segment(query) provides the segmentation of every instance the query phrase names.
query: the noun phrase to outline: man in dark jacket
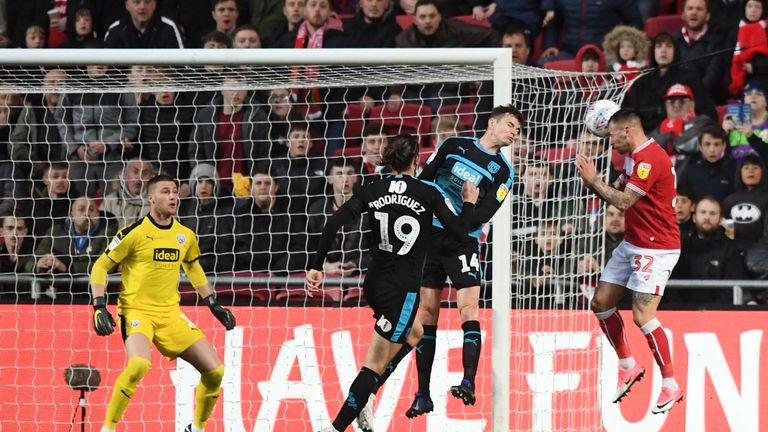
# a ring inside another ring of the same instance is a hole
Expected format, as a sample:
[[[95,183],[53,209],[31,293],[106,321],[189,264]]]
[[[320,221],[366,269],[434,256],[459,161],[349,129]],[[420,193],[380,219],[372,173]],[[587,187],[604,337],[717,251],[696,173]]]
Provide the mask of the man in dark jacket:
[[[407,28],[396,37],[396,47],[407,48],[443,48],[466,47],[500,47],[500,37],[493,29],[467,24],[456,20],[444,19],[439,8],[436,0],[419,0],[416,5],[414,24]]]
[[[734,161],[725,155],[726,146],[724,133],[719,126],[712,124],[702,129],[698,139],[700,151],[699,155],[693,156],[688,164],[678,174],[678,190],[692,198],[695,203],[705,195],[714,195],[719,202],[734,191],[735,172],[736,172]]]
[[[669,87],[676,83],[686,85],[692,90],[696,104],[697,112],[713,119],[717,117],[715,103],[699,77],[689,71],[674,65],[679,60],[679,52],[673,36],[665,32],[658,34],[654,40],[650,67],[655,69],[634,81],[622,105],[637,111],[641,118],[644,131],[649,132],[659,125],[666,115],[664,96]]]
[[[178,213],[180,222],[195,232],[197,236],[200,250],[200,263],[205,272],[230,272],[234,270],[234,221],[232,213],[232,199],[218,196],[219,188],[214,165],[208,164],[198,164],[192,172],[190,180],[190,197],[181,201]]]
[[[128,15],[114,22],[108,29],[104,39],[107,48],[184,48],[180,31],[174,21],[156,12],[157,6],[156,0],[126,0],[125,5]]]
[[[359,3],[358,9],[354,17],[343,21],[346,42],[345,46],[351,48],[390,48],[395,47],[395,38],[401,31],[392,12],[392,0],[377,1],[371,0],[364,0]]]
[[[720,225],[722,210],[719,200],[711,196],[706,196],[698,200],[693,218],[697,229],[682,239],[682,246],[680,258],[672,274],[672,279],[702,279],[707,280],[730,279],[745,279],[747,275],[744,264],[743,248],[735,241],[730,239],[725,235],[725,231]],[[668,295],[673,293],[675,300],[689,304],[707,304],[722,305],[732,303],[730,292],[723,290],[704,290],[676,289],[667,291]]]
[[[686,0],[684,3],[682,17],[684,25],[677,37],[677,44],[680,55],[680,61],[685,62],[706,56],[721,49],[723,41],[721,35],[709,28],[710,12],[707,0]],[[693,61],[681,66],[700,77],[704,86],[717,101],[722,100],[726,96],[724,87],[722,83],[724,71],[724,53],[713,57],[707,57],[697,61]]]

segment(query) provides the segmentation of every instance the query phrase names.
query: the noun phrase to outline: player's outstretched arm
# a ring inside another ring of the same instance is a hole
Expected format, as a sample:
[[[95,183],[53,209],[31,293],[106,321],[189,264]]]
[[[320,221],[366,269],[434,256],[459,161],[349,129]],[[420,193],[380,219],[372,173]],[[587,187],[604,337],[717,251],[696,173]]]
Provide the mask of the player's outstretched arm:
[[[463,202],[461,214],[457,218],[452,209],[449,208],[446,203],[447,198],[436,188],[434,190],[434,200],[433,207],[435,214],[444,225],[450,233],[457,237],[462,238],[466,236],[475,210],[475,204],[479,195],[479,190],[471,181],[465,181],[462,188],[462,198]]]
[[[593,189],[597,195],[620,210],[625,211],[634,205],[641,197],[641,195],[628,188],[623,191],[620,191],[606,184],[597,174],[595,166],[591,159],[583,155],[577,155],[575,162],[580,175],[585,185],[586,186]]]
[[[92,295],[92,303],[94,310],[93,318],[94,328],[97,334],[101,336],[106,336],[112,334],[116,323],[106,306],[107,304],[105,295],[107,278],[107,273],[114,267],[115,263],[104,253],[97,260],[94,264],[91,273],[90,283]]]

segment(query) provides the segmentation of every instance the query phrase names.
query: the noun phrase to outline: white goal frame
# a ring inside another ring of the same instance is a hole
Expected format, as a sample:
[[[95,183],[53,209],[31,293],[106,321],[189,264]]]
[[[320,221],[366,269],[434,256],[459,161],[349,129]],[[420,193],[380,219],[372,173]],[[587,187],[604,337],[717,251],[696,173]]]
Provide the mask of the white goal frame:
[[[247,49],[181,49],[177,50],[163,49],[98,49],[4,50],[0,65],[33,66],[48,65],[71,66],[87,64],[116,65],[148,65],[199,66],[215,64],[237,65],[304,66],[322,66],[345,65],[351,66],[382,65],[492,65],[494,86],[493,107],[510,103],[512,99],[512,54],[509,48],[493,48],[435,49]],[[492,220],[495,238],[502,241],[493,241],[492,285],[508,289],[494,289],[492,303],[492,399],[492,432],[506,432],[510,430],[511,293],[510,240],[511,206],[508,198]],[[509,148],[504,148],[504,155],[510,158]]]

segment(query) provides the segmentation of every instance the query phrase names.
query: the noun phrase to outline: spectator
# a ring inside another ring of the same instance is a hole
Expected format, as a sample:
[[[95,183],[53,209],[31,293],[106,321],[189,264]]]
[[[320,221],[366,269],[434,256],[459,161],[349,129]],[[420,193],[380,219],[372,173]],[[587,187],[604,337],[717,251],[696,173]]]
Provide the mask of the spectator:
[[[713,124],[705,127],[699,135],[699,146],[700,154],[692,157],[689,163],[682,169],[678,179],[678,190],[682,193],[689,196],[697,203],[705,194],[715,196],[719,202],[734,191],[734,183],[736,170],[734,161],[725,156],[725,134],[719,126]]]
[[[43,187],[33,189],[32,196],[31,213],[33,222],[32,231],[33,235],[38,237],[44,235],[54,223],[60,222],[68,216],[71,201],[79,196],[76,190],[70,186],[69,168],[67,163],[56,162],[48,165],[43,173]]]
[[[677,83],[669,87],[664,97],[666,113],[666,117],[657,128],[649,134],[669,155],[675,157],[677,167],[683,166],[690,157],[698,153],[699,149],[699,136],[704,128],[715,123],[706,115],[696,115],[696,104],[693,93],[688,86]]]
[[[620,23],[642,29],[643,23],[635,1],[629,0],[609,0],[591,3],[584,3],[580,0],[554,0],[555,20],[544,28],[543,35],[543,48],[540,63],[556,59],[562,59],[573,58],[580,48],[587,44],[601,45],[606,34]],[[562,51],[558,46],[558,41],[562,41]]]
[[[675,207],[676,221],[680,230],[681,237],[684,237],[695,230],[695,225],[692,218],[695,207],[694,202],[689,195],[678,191],[675,201]]]
[[[86,65],[87,76],[82,79],[84,85],[91,89],[103,88],[105,93],[69,93],[64,95],[56,112],[56,119],[59,125],[59,133],[66,144],[70,162],[71,176],[79,193],[94,196],[99,189],[104,190],[104,179],[114,176],[120,169],[118,161],[131,155],[138,132],[138,109],[134,95],[126,93],[108,93],[108,70],[106,66],[98,65]]]
[[[123,227],[132,224],[148,213],[149,205],[146,199],[147,185],[149,181],[155,174],[155,170],[149,162],[137,158],[128,161],[118,179],[113,182],[113,191],[107,194],[102,201],[101,210],[114,215],[118,226]]]
[[[29,188],[27,181],[34,166],[37,170],[35,178],[39,179],[43,166],[35,166],[42,161],[47,165],[51,161],[59,161],[63,159],[39,159],[48,155],[44,152],[50,147],[59,147],[56,142],[50,143],[38,143],[38,128],[42,127],[37,120],[32,103],[39,104],[40,98],[33,97],[23,101],[20,95],[0,93],[0,144],[0,165],[2,172],[0,176],[1,189],[3,193],[3,198],[22,198],[26,195]],[[10,203],[3,202],[0,206],[0,212],[11,208]]]
[[[682,13],[683,27],[677,37],[677,44],[680,56],[679,60],[686,63],[683,67],[695,75],[701,77],[702,83],[716,101],[723,101],[727,95],[723,90],[724,59],[722,55],[709,56],[723,48],[723,41],[721,34],[710,29],[709,22],[711,17],[708,0],[684,0]]]
[[[152,93],[139,107],[139,122],[141,126],[138,140],[141,147],[140,154],[142,158],[155,164],[158,168],[158,172],[169,173],[172,177],[186,180],[189,176],[189,170],[185,147],[190,135],[194,108],[187,99],[188,93],[179,93],[169,90],[160,90]],[[167,89],[173,86],[173,80],[167,75],[159,71],[154,71],[147,79],[149,85]]]
[[[344,39],[342,23],[336,14],[331,11],[330,4],[330,0],[307,0],[304,10],[304,19],[301,23],[288,33],[284,34],[277,42],[277,47],[284,48],[338,48],[344,46]]]
[[[239,9],[236,0],[214,0],[212,3],[212,8],[211,15],[216,24],[216,30],[229,36],[233,36],[233,33],[237,27],[239,14]]]
[[[743,2],[732,0],[710,0],[708,4],[711,18],[710,21],[712,31],[722,35],[726,35],[738,28],[739,20],[743,10],[739,10]]]
[[[661,32],[656,37],[652,45],[651,64],[652,71],[634,81],[622,105],[637,111],[641,118],[643,124],[643,128],[646,132],[651,131],[658,126],[666,115],[664,97],[669,87],[676,83],[688,86],[692,91],[698,112],[712,119],[717,118],[717,115],[714,102],[699,78],[687,70],[680,68],[676,64],[679,59],[679,53],[673,36],[665,32]]]
[[[189,183],[190,197],[182,200],[179,209],[179,221],[197,234],[200,251],[200,263],[205,272],[230,272],[234,270],[234,232],[233,203],[231,198],[223,198],[219,196],[219,188],[214,165],[202,163],[197,165],[191,174]]]
[[[383,153],[388,143],[388,137],[384,132],[383,125],[376,123],[367,123],[362,132],[362,143],[361,147],[362,163],[360,166],[360,186],[382,178],[383,171],[387,171],[385,166],[381,165]]]
[[[226,78],[223,83],[225,88],[215,98],[212,105],[200,108],[194,116],[193,127],[188,153],[192,166],[196,163],[209,163],[216,166],[220,185],[225,190],[231,190],[233,174],[237,173],[245,175],[251,171],[251,164],[255,161],[266,159],[270,153],[270,145],[268,141],[268,132],[267,115],[260,107],[244,103],[248,98],[248,90],[236,90],[240,86],[244,87],[244,83],[236,78]]]
[[[396,37],[396,47],[409,48],[441,48],[464,47],[495,47],[500,46],[500,38],[494,30],[484,27],[467,24],[460,21],[444,18],[439,8],[436,0],[419,0],[416,5],[415,22]]]
[[[218,31],[214,30],[204,35],[201,40],[202,48],[209,49],[221,49],[228,48],[228,40],[227,35]],[[210,66],[206,66],[207,69],[211,71]]]
[[[531,60],[532,45],[530,35],[526,33],[522,27],[518,26],[509,26],[504,32],[502,36],[502,47],[512,49],[512,59],[513,63],[521,65],[536,66]]]
[[[284,24],[276,29],[270,35],[265,34],[265,45],[270,47],[278,45],[279,41],[286,35],[296,30],[304,18],[306,4],[306,0],[285,0],[282,10],[284,20]]]
[[[34,24],[26,28],[25,35],[25,43],[24,47],[32,49],[45,48],[47,41],[47,34],[44,28],[38,25]]]
[[[13,213],[7,212],[0,217],[0,234],[2,237],[2,242],[0,242],[0,273],[23,273],[25,268],[31,268],[34,264],[34,258],[33,254],[34,246],[34,238],[28,236],[27,222],[25,218],[16,216]]]
[[[125,0],[125,7],[129,14],[111,24],[105,35],[104,40],[107,48],[183,48],[184,46],[180,32],[175,22],[169,18],[161,15],[157,10],[157,0]]]
[[[725,231],[720,225],[722,214],[720,201],[716,197],[710,196],[704,196],[696,204],[695,212],[693,217],[696,229],[686,237],[682,239],[682,245],[680,258],[672,274],[672,279],[699,279],[708,280],[731,279],[743,279],[747,277],[744,261],[744,252],[738,242],[730,239],[725,235]],[[687,290],[667,290],[669,294],[674,293],[673,298],[686,304],[703,304],[722,305],[732,303],[730,292],[719,290]]]
[[[745,88],[744,95],[744,103],[750,105],[752,116],[737,127],[736,120],[729,115],[724,116],[723,128],[728,134],[728,139],[730,147],[730,156],[737,161],[751,153],[758,153],[764,161],[768,160],[768,115],[764,85],[759,81],[750,81]]]
[[[621,25],[616,27],[606,35],[602,45],[609,69],[617,72],[621,72],[625,73],[624,78],[628,81],[633,80],[639,73],[628,73],[631,72],[638,72],[646,66],[646,61],[648,54],[649,43],[646,34],[642,31],[633,27]]]
[[[287,268],[287,237],[288,229],[284,201],[278,198],[279,186],[270,170],[264,164],[257,164],[251,176],[252,180],[249,197],[243,201],[235,211],[235,265],[237,270],[249,270],[259,272],[285,272]]]
[[[474,0],[470,2],[473,6],[472,13],[473,17],[479,21],[486,19],[490,20],[494,28],[501,32],[509,26],[517,26],[523,28],[530,39],[536,39],[543,27],[548,25],[555,17],[553,0],[534,1],[528,0]]]
[[[605,225],[605,231],[606,235],[605,240],[605,246],[604,255],[606,258],[611,256],[614,250],[621,242],[624,238],[625,221],[623,212],[614,206],[608,204],[606,208]]]
[[[309,250],[315,250],[319,237],[328,218],[334,214],[338,209],[352,197],[353,191],[357,185],[359,168],[356,163],[340,158],[329,161],[326,175],[326,179],[332,190],[333,195],[324,197],[312,203],[309,208],[309,214],[308,231],[310,235]],[[370,258],[366,241],[362,233],[369,231],[367,218],[364,214],[360,219],[350,224],[343,226],[336,237],[336,241],[330,251],[323,268],[327,274],[350,276],[363,272],[367,269]]]
[[[9,36],[7,16],[7,11],[6,0],[0,0],[0,48],[6,48],[10,47],[12,42]]]
[[[98,257],[106,248],[108,242],[117,232],[117,226],[107,222],[106,216],[99,213],[96,203],[92,199],[85,197],[75,198],[72,202],[68,220],[54,224],[36,246],[35,251],[36,261],[33,266],[29,264],[24,272],[47,273],[66,273],[78,275],[87,274]]]
[[[75,13],[75,23],[68,31],[68,40],[64,42],[60,45],[60,48],[85,48],[87,44],[95,40],[96,36],[93,25],[93,18],[91,9],[84,7],[79,7]]]
[[[576,274],[586,277],[586,281],[589,288],[589,297],[593,292],[598,280],[594,277],[599,274],[605,263],[611,257],[613,252],[624,239],[625,225],[625,220],[624,213],[613,205],[607,204],[605,211],[605,224],[604,232],[597,236],[591,236],[585,241],[581,243],[581,249],[578,255],[584,257],[578,260]],[[594,254],[594,250],[598,248],[603,236],[605,240],[603,254]]]
[[[234,30],[232,37],[232,48],[242,48],[246,49],[251,48],[262,48],[262,44],[260,36],[257,30],[252,25],[243,25]]]
[[[287,21],[283,11],[288,7],[289,2],[297,4],[298,0],[248,0],[250,13],[249,17],[250,23],[262,37],[262,41],[266,47],[267,42],[273,42],[278,33],[287,26]]]
[[[734,52],[732,57],[730,75],[732,79],[728,88],[731,94],[740,94],[747,80],[765,79],[768,72],[768,40],[765,29],[766,25],[766,10],[762,0],[747,0],[742,3],[744,14],[739,24]]]
[[[738,170],[738,175],[735,185],[735,192],[725,198],[723,202],[724,217],[732,221],[734,229],[734,238],[745,243],[755,243],[762,235],[766,212],[768,212],[768,181],[766,177],[765,166],[761,159],[753,154],[742,159]]]
[[[451,114],[445,114],[443,115],[437,115],[433,117],[430,126],[431,133],[430,134],[430,143],[431,147],[435,148],[446,139],[449,137],[459,135],[461,128],[458,116]]]
[[[268,120],[270,125],[269,136],[270,141],[275,142],[285,142],[287,138],[289,126],[291,122],[302,120],[302,116],[294,105],[296,101],[296,95],[287,88],[275,88],[270,91],[267,100],[269,107],[269,111]],[[282,147],[276,146],[272,148],[274,154],[271,156],[282,156]]]
[[[360,0],[354,17],[343,20],[343,26],[346,39],[345,46],[352,48],[392,48],[396,45],[395,40],[401,29],[396,21],[395,16],[392,12],[393,8],[392,0]]]
[[[606,71],[605,56],[603,52],[598,46],[589,44],[582,47],[576,54],[575,60],[578,72],[589,73],[593,74]],[[593,88],[598,87],[594,84],[589,84],[585,87],[583,81],[581,87]]]

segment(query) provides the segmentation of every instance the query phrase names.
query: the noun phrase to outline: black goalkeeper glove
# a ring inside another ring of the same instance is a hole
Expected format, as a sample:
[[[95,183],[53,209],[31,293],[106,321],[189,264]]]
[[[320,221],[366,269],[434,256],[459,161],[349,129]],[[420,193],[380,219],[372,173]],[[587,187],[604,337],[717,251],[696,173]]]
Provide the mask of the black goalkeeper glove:
[[[95,330],[98,335],[105,336],[112,334],[116,324],[112,316],[106,307],[106,300],[105,296],[100,296],[93,299],[93,303],[94,313],[93,317]]]
[[[213,294],[203,299],[204,303],[208,306],[214,316],[225,326],[226,330],[231,330],[235,327],[236,323],[235,317],[231,311],[218,304]]]

